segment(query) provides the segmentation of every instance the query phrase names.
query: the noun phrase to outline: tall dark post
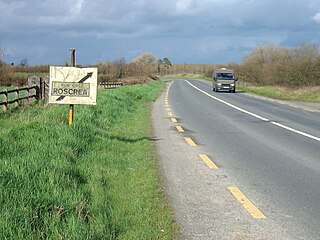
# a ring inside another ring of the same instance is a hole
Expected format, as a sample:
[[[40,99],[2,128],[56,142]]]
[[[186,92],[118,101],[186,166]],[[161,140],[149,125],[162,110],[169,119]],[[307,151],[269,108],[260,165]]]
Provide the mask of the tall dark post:
[[[75,51],[77,51],[73,48],[70,49],[71,53],[71,66],[74,67],[75,65]]]
[[[69,114],[69,125],[72,125],[74,117],[74,105],[72,104],[70,105]],[[73,48],[70,49],[71,53],[71,66],[74,67],[75,67],[75,49]]]

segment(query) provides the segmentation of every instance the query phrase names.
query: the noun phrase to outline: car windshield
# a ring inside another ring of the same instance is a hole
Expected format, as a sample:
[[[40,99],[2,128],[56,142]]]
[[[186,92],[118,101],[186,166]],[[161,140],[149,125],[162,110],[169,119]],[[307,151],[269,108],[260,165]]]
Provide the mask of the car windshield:
[[[226,80],[233,80],[234,78],[234,77],[233,73],[217,73],[217,79]]]

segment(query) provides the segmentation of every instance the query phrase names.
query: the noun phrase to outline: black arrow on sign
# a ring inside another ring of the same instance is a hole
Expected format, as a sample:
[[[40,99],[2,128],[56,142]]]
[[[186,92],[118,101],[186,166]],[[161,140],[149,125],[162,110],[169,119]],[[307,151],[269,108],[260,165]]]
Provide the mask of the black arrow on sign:
[[[93,73],[94,72],[91,72],[89,73],[78,82],[78,83],[82,83],[86,81],[88,79],[92,77]],[[60,101],[64,99],[66,96],[61,96],[55,101]]]
[[[92,77],[93,73],[94,72],[91,72],[89,73],[78,82],[78,83],[82,83],[88,79]]]

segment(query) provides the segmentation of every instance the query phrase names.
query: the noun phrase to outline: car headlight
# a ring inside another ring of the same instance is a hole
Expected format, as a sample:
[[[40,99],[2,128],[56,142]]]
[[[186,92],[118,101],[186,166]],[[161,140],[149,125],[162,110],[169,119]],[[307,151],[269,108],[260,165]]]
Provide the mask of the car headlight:
[[[234,86],[236,84],[230,84],[230,86]]]
[[[216,85],[220,86],[223,84],[219,83]]]

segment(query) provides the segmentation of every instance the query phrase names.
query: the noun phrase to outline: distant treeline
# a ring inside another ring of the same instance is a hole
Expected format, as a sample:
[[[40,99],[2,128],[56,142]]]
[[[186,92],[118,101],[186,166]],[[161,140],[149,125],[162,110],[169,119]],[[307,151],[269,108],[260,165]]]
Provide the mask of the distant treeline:
[[[99,74],[98,81],[118,81],[123,79],[135,77],[140,78],[153,77],[157,75],[177,74],[186,73],[199,74],[211,77],[214,70],[222,67],[233,68],[236,72],[240,81],[247,82],[258,85],[274,85],[290,87],[320,86],[320,52],[318,46],[314,44],[306,44],[298,47],[287,48],[269,45],[258,47],[245,57],[240,64],[216,65],[218,64],[172,64],[166,57],[166,61],[159,59],[158,61],[153,53],[145,53],[128,63],[123,59],[96,64]],[[10,66],[0,62],[0,85],[23,85],[26,79],[22,73],[26,73],[30,75],[37,74],[48,74],[49,70],[49,66],[45,65],[33,66]]]
[[[318,46],[314,44],[308,44],[297,47],[291,48],[285,48],[271,45],[258,47],[245,57],[240,64],[217,65],[209,64],[175,64],[170,70],[170,74],[181,73],[190,73],[201,74],[211,78],[213,70],[218,68],[225,67],[234,69],[238,76],[240,81],[247,82],[258,85],[272,85],[290,87],[320,86],[320,52]]]
[[[161,74],[166,69],[166,65],[162,63],[160,64],[153,54],[149,53],[145,53],[138,57],[129,63],[126,63],[125,59],[120,59],[104,63],[100,63],[93,65],[89,66],[85,66],[77,65],[77,67],[97,67],[99,75],[98,76],[98,82],[108,82],[123,81],[125,84],[140,83],[146,82],[149,79],[156,79],[155,74]],[[36,75],[44,76],[49,74],[49,65],[25,66],[17,65],[19,66],[5,64],[0,61],[0,86],[21,86],[25,85],[29,76]],[[66,63],[65,66],[69,66]]]

